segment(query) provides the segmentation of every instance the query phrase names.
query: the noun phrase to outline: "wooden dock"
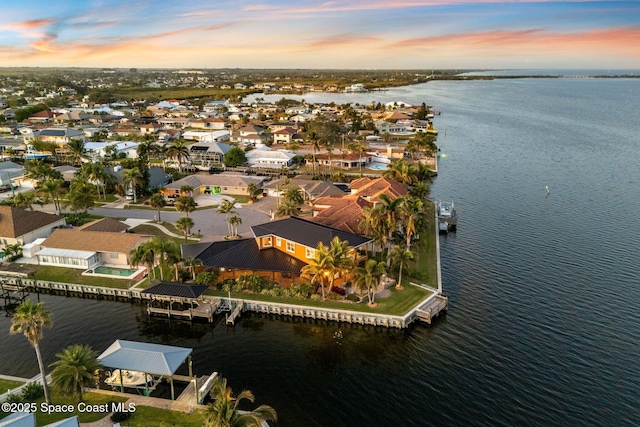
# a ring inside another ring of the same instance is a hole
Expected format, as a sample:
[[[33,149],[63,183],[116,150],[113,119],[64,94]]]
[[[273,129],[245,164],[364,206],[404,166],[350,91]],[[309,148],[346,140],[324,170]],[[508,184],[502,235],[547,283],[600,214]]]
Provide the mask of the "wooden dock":
[[[240,317],[241,311],[242,313],[244,303],[243,301],[239,301],[235,307],[231,312],[230,314],[227,314],[226,319],[226,324],[229,325],[234,325],[235,323],[236,318]]]
[[[431,324],[432,320],[436,317],[443,311],[448,311],[448,298],[440,295],[436,295],[427,301],[416,310],[417,318],[422,321]]]
[[[218,305],[214,302],[207,302],[207,303],[200,301],[197,307],[184,310],[173,309],[170,304],[167,308],[158,307],[154,307],[150,305],[146,308],[149,315],[154,314],[160,314],[169,317],[182,317],[191,320],[197,317],[206,318],[209,322],[213,322],[214,316]]]

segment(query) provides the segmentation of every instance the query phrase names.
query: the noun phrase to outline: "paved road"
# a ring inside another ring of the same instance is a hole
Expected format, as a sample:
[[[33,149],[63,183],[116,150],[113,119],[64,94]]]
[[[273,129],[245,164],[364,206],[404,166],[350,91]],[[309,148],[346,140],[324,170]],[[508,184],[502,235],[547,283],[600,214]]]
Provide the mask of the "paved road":
[[[228,234],[226,219],[225,215],[216,214],[216,209],[208,209],[206,210],[194,211],[190,215],[195,224],[193,231],[204,236],[223,236]],[[98,207],[90,210],[91,214],[119,218],[132,218],[153,220],[156,214],[156,211],[148,210],[122,209]],[[264,223],[270,220],[269,215],[256,210],[243,207],[239,207],[235,210],[242,219],[242,223],[239,227],[239,233],[244,236],[251,236],[250,226]],[[161,216],[162,220],[173,224],[184,215],[177,212],[168,212],[162,211]]]

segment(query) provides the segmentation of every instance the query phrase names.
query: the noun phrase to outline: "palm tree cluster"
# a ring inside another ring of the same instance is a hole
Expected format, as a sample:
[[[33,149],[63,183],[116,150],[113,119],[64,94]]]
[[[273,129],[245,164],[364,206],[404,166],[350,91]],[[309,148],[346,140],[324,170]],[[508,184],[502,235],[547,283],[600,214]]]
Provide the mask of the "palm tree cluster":
[[[228,237],[232,237],[235,238],[239,236],[238,231],[238,226],[242,223],[242,219],[235,210],[236,200],[224,199],[218,208],[216,212],[218,214],[225,214],[228,228]]]
[[[164,270],[171,265],[174,265],[176,281],[179,273],[179,263],[181,262],[180,249],[178,245],[175,241],[167,239],[163,241],[155,237],[140,245],[131,251],[129,255],[131,264],[137,266],[143,263],[147,268],[150,279],[156,279],[154,266],[159,265],[160,279],[164,281]]]
[[[239,406],[243,399],[253,403],[255,398],[252,392],[248,390],[244,390],[235,397],[231,388],[227,386],[227,380],[223,378],[217,378],[210,393],[212,401],[208,406],[206,413],[205,424],[206,427],[263,427],[263,421],[277,421],[277,413],[273,408],[267,405],[261,405],[257,408],[251,411],[243,411],[239,410]]]
[[[302,268],[302,277],[308,279],[312,284],[320,285],[323,301],[326,297],[327,293],[331,291],[335,278],[351,270],[354,265],[354,261],[351,255],[353,248],[349,246],[347,241],[341,241],[336,235],[328,247],[320,242],[315,250],[314,256],[309,260],[309,264]]]

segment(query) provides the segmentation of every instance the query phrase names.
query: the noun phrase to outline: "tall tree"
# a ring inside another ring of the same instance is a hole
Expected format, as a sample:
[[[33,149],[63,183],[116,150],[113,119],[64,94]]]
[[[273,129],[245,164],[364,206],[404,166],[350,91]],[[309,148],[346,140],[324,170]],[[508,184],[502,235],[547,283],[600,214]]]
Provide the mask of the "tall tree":
[[[242,218],[236,214],[229,218],[229,223],[232,229],[232,236],[237,238],[238,234],[238,227],[242,222]]]
[[[290,201],[282,201],[277,207],[275,214],[276,217],[293,216],[297,216],[300,214],[300,210],[298,207],[298,205]]]
[[[80,211],[87,212],[89,208],[94,207],[98,188],[87,180],[77,176],[72,182],[65,203],[66,206],[70,206],[73,211],[76,212]]]
[[[216,212],[218,214],[223,214],[226,216],[226,220],[228,227],[228,235],[231,236],[232,232],[230,220],[231,215],[236,213],[234,210],[236,204],[235,200],[224,199],[218,208]]]
[[[45,396],[45,400],[49,405],[51,402],[46,377],[46,373],[40,350],[39,343],[43,336],[43,328],[52,326],[52,316],[50,312],[46,310],[43,303],[32,304],[31,301],[25,301],[15,311],[10,329],[11,334],[23,333],[35,350]]]
[[[407,269],[411,264],[414,258],[414,253],[399,246],[395,246],[391,253],[391,264],[399,269],[398,279],[396,285],[396,289],[403,289],[402,283],[402,277],[403,269]]]
[[[354,284],[359,290],[366,290],[370,306],[375,306],[375,292],[379,285],[381,277],[386,273],[385,263],[381,261],[379,262],[373,259],[369,259],[363,267],[356,267],[353,272],[353,280]]]
[[[178,164],[180,172],[183,170],[183,163],[187,162],[190,159],[189,148],[184,141],[180,140],[176,140],[168,147],[166,155],[170,159],[175,160]]]
[[[157,214],[157,222],[161,224],[161,209],[166,206],[166,201],[163,195],[159,193],[155,193],[150,197],[149,202],[150,207],[156,210]]]
[[[190,232],[194,225],[194,220],[186,216],[185,217],[179,218],[176,222],[175,226],[179,231],[183,232],[185,239],[185,243],[188,243],[188,236]]]
[[[238,410],[240,402],[247,400],[253,403],[255,400],[253,393],[248,390],[244,390],[236,396],[234,396],[231,388],[227,386],[227,380],[223,378],[219,378],[215,380],[211,393],[212,402],[208,406],[205,418],[205,427],[262,427],[264,421],[277,421],[277,413],[273,408],[267,405],[261,405],[257,408],[251,411],[242,411]]]
[[[140,264],[145,264],[148,270],[149,278],[153,277],[155,280],[155,271],[154,267],[156,256],[156,246],[153,241],[148,241],[141,244],[131,251],[129,255],[131,265],[137,266]]]
[[[125,194],[128,188],[132,189],[133,195],[133,204],[137,203],[137,188],[138,184],[142,179],[142,175],[138,167],[134,167],[130,169],[125,169],[122,174],[122,184],[125,189]]]
[[[398,160],[389,164],[387,168],[383,173],[383,176],[406,184],[410,185],[417,181],[417,177],[416,170],[413,166],[402,160]]]
[[[101,366],[97,359],[97,354],[89,346],[83,345],[71,345],[55,356],[59,359],[49,366],[54,368],[51,373],[52,385],[57,391],[66,396],[75,396],[79,404],[83,399],[83,389],[91,384],[95,384],[97,371]]]
[[[294,187],[287,189],[284,196],[284,200],[285,202],[289,202],[295,205],[301,205],[304,201],[304,197],[301,189],[297,187]]]
[[[161,280],[164,280],[164,274],[163,270],[169,265],[177,263],[180,259],[180,249],[177,243],[173,240],[165,239],[167,240],[160,240],[153,237],[150,241],[154,248],[157,257],[158,257],[160,266]]]
[[[73,165],[78,166],[82,164],[82,160],[89,158],[85,153],[85,144],[83,140],[76,139],[72,139],[71,141],[66,144],[66,148],[70,161]]]
[[[36,194],[44,199],[45,202],[53,202],[57,216],[61,211],[61,196],[65,195],[64,182],[60,179],[55,179],[49,178],[44,181],[39,183],[36,189]]]
[[[308,265],[304,266],[301,271],[302,277],[308,279],[313,284],[319,284],[321,288],[322,296],[323,301],[326,297],[326,291],[325,286],[329,276],[332,266],[332,261],[329,247],[328,247],[321,242],[319,242],[314,254],[313,258],[309,259]]]
[[[184,212],[188,218],[190,212],[193,212],[196,208],[196,204],[195,199],[191,196],[180,196],[175,200],[174,205],[175,209],[179,212]]]

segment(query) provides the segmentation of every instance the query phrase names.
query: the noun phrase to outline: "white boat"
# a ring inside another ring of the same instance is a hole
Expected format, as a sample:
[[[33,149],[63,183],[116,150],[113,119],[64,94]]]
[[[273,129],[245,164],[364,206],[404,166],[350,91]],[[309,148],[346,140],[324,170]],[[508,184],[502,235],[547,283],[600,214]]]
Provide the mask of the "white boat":
[[[25,160],[36,160],[45,159],[53,155],[49,152],[40,152],[34,149],[32,145],[27,145],[27,148],[22,157]]]
[[[120,378],[121,370],[117,369],[111,372],[105,380],[105,384],[106,384],[112,387],[118,387],[122,386],[130,388],[141,388],[149,385],[153,380],[152,376],[144,372],[127,370],[122,370],[122,379]]]
[[[453,201],[451,202],[439,202],[437,206],[438,217],[439,227],[439,231],[443,233],[447,233],[449,231],[455,231],[457,227],[457,213],[455,209]]]

